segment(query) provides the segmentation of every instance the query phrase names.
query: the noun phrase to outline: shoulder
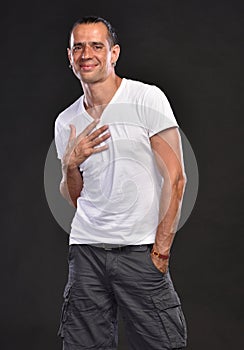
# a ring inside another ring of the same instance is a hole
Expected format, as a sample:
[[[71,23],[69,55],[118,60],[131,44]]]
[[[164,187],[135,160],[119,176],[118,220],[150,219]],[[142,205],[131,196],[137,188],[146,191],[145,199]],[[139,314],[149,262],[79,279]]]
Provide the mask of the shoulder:
[[[136,80],[129,79],[125,79],[126,81],[126,88],[129,90],[139,93],[145,93],[153,88],[153,85],[140,81]]]
[[[156,133],[170,127],[178,126],[177,122],[170,104],[165,94],[158,86],[145,83],[138,81],[128,80],[127,82],[129,99],[132,104],[136,104],[140,106],[140,116],[147,127],[150,131],[150,137]]]
[[[56,119],[55,124],[67,125],[67,124],[71,123],[72,119],[77,116],[80,112],[80,108],[83,97],[83,95],[80,97],[64,110],[59,113],[57,118]]]
[[[134,103],[138,103],[150,107],[155,107],[155,105],[167,103],[167,99],[166,96],[162,90],[157,86],[156,85],[130,79],[126,79],[125,84],[126,97]]]

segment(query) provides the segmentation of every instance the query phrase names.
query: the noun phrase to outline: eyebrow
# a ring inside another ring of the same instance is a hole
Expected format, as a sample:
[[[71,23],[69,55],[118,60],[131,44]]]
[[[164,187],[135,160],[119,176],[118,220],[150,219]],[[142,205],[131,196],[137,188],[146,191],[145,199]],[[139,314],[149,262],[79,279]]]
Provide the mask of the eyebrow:
[[[104,43],[100,42],[92,41],[94,42],[88,42],[89,45],[99,45],[104,46]],[[80,45],[84,45],[86,43],[84,42],[77,42],[73,44],[73,47],[80,46]]]

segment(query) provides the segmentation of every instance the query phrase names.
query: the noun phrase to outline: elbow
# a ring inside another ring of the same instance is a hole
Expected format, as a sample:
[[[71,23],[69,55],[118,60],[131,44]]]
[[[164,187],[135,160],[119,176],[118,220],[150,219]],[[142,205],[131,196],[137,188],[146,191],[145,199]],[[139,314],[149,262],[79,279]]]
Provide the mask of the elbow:
[[[179,180],[182,184],[183,188],[185,188],[187,182],[187,178],[185,172],[183,173],[181,173]]]
[[[185,173],[180,172],[176,174],[172,180],[171,178],[171,185],[173,192],[175,192],[177,196],[178,200],[182,200],[184,192],[186,186],[187,180]]]
[[[66,190],[65,185],[63,181],[61,181],[60,184],[59,189],[60,193],[62,196],[63,197],[66,199]]]
[[[187,181],[187,179],[185,175],[183,176],[179,179],[178,190],[179,200],[182,200],[184,193]]]
[[[78,197],[74,199],[72,199],[68,190],[67,185],[64,181],[61,181],[60,184],[59,189],[62,196],[72,207],[77,208],[77,199]]]

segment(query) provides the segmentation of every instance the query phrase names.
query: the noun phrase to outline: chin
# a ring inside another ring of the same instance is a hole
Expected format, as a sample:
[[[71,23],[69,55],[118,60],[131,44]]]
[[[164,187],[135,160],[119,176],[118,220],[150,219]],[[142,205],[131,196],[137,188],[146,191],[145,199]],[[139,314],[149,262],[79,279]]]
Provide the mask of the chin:
[[[97,77],[93,76],[89,76],[87,75],[85,76],[83,75],[79,75],[79,78],[81,82],[88,84],[92,84],[104,81],[105,80],[101,77],[95,76]]]
[[[82,83],[91,84],[95,83],[99,81],[100,80],[96,79],[85,77],[81,77],[79,78]]]

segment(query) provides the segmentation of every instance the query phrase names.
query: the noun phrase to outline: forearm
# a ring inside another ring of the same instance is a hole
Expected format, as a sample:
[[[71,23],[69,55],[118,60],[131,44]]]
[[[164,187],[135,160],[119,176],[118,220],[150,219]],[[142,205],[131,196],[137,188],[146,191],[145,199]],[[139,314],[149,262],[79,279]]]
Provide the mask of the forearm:
[[[159,223],[156,234],[155,240],[154,249],[161,254],[165,255],[169,255],[170,251],[172,245],[179,221],[182,202],[185,185],[186,181],[184,177],[182,177],[172,184],[169,180],[165,180],[161,195],[160,204]]]
[[[81,174],[78,168],[76,167],[69,167],[63,164],[62,167],[62,173],[63,175],[62,180],[60,184],[60,191],[62,195],[72,206],[77,207],[77,198],[79,197],[83,187],[83,179]]]
[[[98,146],[110,137],[110,133],[105,131],[109,130],[108,129],[108,125],[104,125],[94,131],[92,131],[98,123],[100,119],[97,119],[92,122],[76,137],[76,129],[74,125],[70,124],[70,134],[68,142],[65,153],[62,159],[62,172],[63,176],[60,185],[60,191],[63,196],[72,206],[77,207],[77,198],[79,197],[83,187],[83,179],[82,175],[79,170],[79,165],[83,163],[91,155],[108,149],[108,145]]]

